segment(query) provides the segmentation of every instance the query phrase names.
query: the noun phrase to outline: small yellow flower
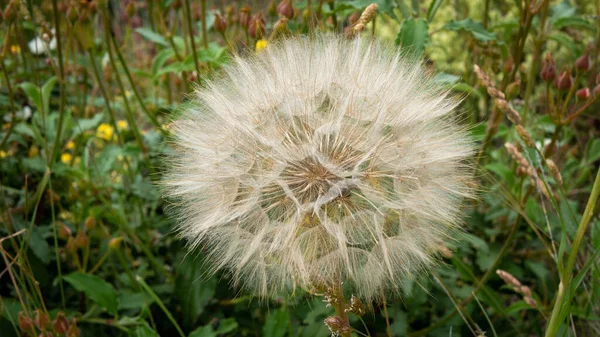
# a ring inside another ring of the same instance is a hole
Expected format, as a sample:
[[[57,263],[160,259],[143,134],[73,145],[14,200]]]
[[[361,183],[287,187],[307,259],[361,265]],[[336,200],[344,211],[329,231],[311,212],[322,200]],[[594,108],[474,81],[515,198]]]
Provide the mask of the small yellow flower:
[[[124,130],[128,128],[128,122],[124,120],[118,120],[117,123],[117,128],[120,130]]]
[[[7,153],[4,151],[0,150],[0,159],[6,158],[7,157]]]
[[[75,144],[71,139],[66,145],[66,149],[71,150],[73,150],[75,148]]]
[[[75,158],[73,163],[75,166],[79,166],[79,165],[81,162],[81,158],[82,157],[78,156],[76,157]]]
[[[35,145],[32,145],[29,150],[28,153],[28,157],[31,158],[37,157],[39,154],[39,147]]]
[[[257,41],[255,47],[256,52],[260,52],[267,47],[267,40],[263,39],[261,39]]]
[[[131,98],[132,94],[133,93],[129,90],[125,90],[125,96],[127,99]]]
[[[20,54],[21,52],[21,47],[18,45],[11,45],[10,50],[11,53],[14,54]]]
[[[103,123],[99,125],[97,129],[96,136],[105,140],[110,140],[112,139],[114,130],[112,126],[106,123]]]
[[[61,162],[63,162],[65,164],[70,164],[70,163],[72,159],[72,155],[68,153],[65,153],[61,154]]]

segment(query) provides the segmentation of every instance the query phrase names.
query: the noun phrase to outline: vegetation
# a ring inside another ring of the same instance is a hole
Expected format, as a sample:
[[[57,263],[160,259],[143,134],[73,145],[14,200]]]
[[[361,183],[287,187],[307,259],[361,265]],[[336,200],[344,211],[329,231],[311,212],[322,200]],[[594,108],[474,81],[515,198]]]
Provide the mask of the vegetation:
[[[217,76],[234,55],[260,53],[277,39],[317,32],[332,32],[352,38],[358,34],[389,42],[419,58],[440,84],[462,99],[457,112],[478,145],[472,162],[478,196],[464,207],[465,231],[439,247],[443,254],[442,264],[419,278],[402,282],[402,298],[388,294],[364,316],[360,309],[348,316],[355,336],[600,336],[600,219],[594,212],[600,190],[600,121],[596,112],[600,106],[600,1],[381,0],[373,1],[297,0],[236,2],[175,0],[123,1],[91,0],[3,0],[1,4],[0,63],[0,224],[0,336],[328,336],[335,309],[300,289],[292,296],[262,301],[231,285],[228,275],[208,273],[202,248],[189,252],[174,231],[175,223],[157,184],[165,170],[162,158],[168,152],[172,117],[185,106],[194,88]],[[366,21],[359,16],[372,2],[378,5],[377,15]]]

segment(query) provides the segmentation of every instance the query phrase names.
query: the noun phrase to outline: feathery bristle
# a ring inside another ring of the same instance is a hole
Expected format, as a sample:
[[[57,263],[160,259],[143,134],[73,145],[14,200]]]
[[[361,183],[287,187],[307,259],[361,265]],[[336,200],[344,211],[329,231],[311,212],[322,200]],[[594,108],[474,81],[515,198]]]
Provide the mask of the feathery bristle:
[[[235,58],[224,75],[196,92],[197,102],[172,126],[175,147],[168,160],[169,170],[163,182],[167,196],[173,200],[178,211],[179,233],[194,247],[203,245],[214,270],[228,270],[235,284],[264,297],[290,292],[295,286],[319,292],[342,282],[367,303],[380,300],[382,291],[397,291],[401,279],[414,276],[435,261],[440,245],[460,223],[461,200],[473,194],[469,184],[472,174],[466,160],[472,155],[473,145],[464,128],[458,126],[452,112],[458,102],[447,97],[447,92],[433,84],[419,65],[405,60],[392,49],[372,41],[331,36],[315,36],[286,40],[272,45],[259,55],[249,58]]]

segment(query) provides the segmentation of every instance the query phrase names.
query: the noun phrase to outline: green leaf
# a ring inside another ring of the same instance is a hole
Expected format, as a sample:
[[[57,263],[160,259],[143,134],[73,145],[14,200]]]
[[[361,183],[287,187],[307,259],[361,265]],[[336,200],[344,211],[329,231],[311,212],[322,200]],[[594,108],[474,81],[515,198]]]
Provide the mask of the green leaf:
[[[151,328],[145,322],[145,324],[137,326],[130,331],[129,334],[130,337],[160,337],[160,336],[156,331]]]
[[[471,33],[474,38],[482,42],[496,41],[497,37],[495,33],[490,32],[486,30],[480,22],[473,21],[471,18],[459,21],[452,20],[443,27],[448,30],[455,31],[464,30]]]
[[[25,93],[29,99],[36,107],[39,112],[49,113],[49,100],[51,92],[52,91],[57,80],[56,76],[54,76],[45,81],[47,82],[42,85],[41,89],[36,85],[30,82],[24,82],[18,85]]]
[[[581,17],[561,17],[554,20],[553,19],[552,26],[555,29],[561,29],[567,27],[583,28],[588,29],[593,32],[597,31],[595,25],[591,22]]]
[[[581,49],[579,45],[573,41],[573,39],[568,35],[564,33],[560,32],[555,32],[549,35],[548,34],[548,39],[556,42],[561,45],[565,46],[571,53],[573,56],[577,56],[581,54],[580,49]]]
[[[102,279],[94,275],[87,274],[76,272],[70,274],[65,276],[64,280],[70,284],[77,290],[84,293],[93,301],[100,306],[106,309],[111,314],[116,315],[118,306],[117,295],[113,286]]]
[[[229,333],[238,328],[238,324],[234,318],[229,318],[218,321],[218,326],[216,330],[213,327],[214,323],[210,323],[204,326],[198,328],[191,332],[187,337],[216,337],[216,336]]]
[[[431,2],[428,8],[426,16],[427,16],[427,21],[430,22],[432,21],[434,17],[442,2],[442,0],[431,0]]]
[[[39,87],[30,82],[24,82],[18,85],[25,93],[31,103],[33,103],[40,112],[42,111],[42,101],[40,92]]]
[[[397,36],[395,41],[396,45],[401,47],[404,50],[408,50],[409,53],[419,57],[421,56],[428,41],[428,22],[424,19],[416,19],[410,18],[403,21],[400,31]]]
[[[286,335],[288,331],[289,321],[289,315],[287,311],[281,308],[271,312],[267,318],[262,330],[262,336],[269,337],[282,337]]]
[[[434,77],[433,80],[435,83],[446,84],[450,84],[450,85],[458,83],[461,79],[461,77],[457,75],[441,72]]]
[[[205,307],[214,296],[217,283],[217,281],[214,277],[207,280],[203,259],[198,257],[188,256],[178,266],[176,270],[175,289],[175,293],[181,304],[183,316],[183,324],[188,327],[193,325],[198,316],[202,314]]]
[[[169,46],[169,43],[166,38],[150,29],[141,27],[142,28],[137,28],[135,31],[141,35],[141,36],[150,41],[163,46]]]
[[[94,117],[87,119],[82,119],[76,120],[75,126],[72,128],[71,137],[75,137],[79,135],[88,130],[95,128],[102,122],[103,118],[103,114],[99,113],[95,115],[94,116]]]
[[[31,233],[29,247],[38,258],[45,264],[50,263],[52,255],[49,245],[40,232],[40,227],[34,227]]]
[[[600,139],[592,139],[589,144],[591,144],[587,147],[586,156],[586,160],[585,158],[586,165],[588,165],[594,162],[599,159],[600,159]]]
[[[171,48],[167,48],[169,49],[164,49],[157,54],[154,58],[152,69],[152,74],[155,78],[156,77],[159,70],[159,69],[163,67],[167,60],[168,60],[175,55],[174,50]]]

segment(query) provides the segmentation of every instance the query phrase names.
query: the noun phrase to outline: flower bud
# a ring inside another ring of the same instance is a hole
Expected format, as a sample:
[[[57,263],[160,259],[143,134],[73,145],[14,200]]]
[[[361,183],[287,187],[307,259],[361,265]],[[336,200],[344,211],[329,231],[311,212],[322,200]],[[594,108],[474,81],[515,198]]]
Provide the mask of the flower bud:
[[[358,20],[360,16],[360,12],[358,11],[354,11],[348,18],[348,22],[350,26],[354,25]]]
[[[251,37],[255,39],[260,39],[264,36],[266,23],[263,17],[262,18],[262,13],[259,12],[259,13],[252,18],[248,28],[248,32]]]
[[[77,326],[77,323],[75,319],[74,318],[69,327],[69,329],[67,332],[66,337],[79,337],[80,335],[80,330]]]
[[[135,14],[135,6],[134,2],[129,2],[126,7],[125,12],[128,18],[131,19]]]
[[[3,16],[4,14],[4,18],[9,24],[11,23],[16,19],[18,10],[18,5],[19,7],[18,1],[12,0],[11,0],[5,8],[4,11]]]
[[[119,236],[111,239],[108,244],[108,248],[112,250],[116,250],[119,249],[120,245],[124,238]]]
[[[556,76],[556,65],[551,53],[548,53],[545,58],[542,62],[542,66],[541,73],[540,75],[543,80],[549,82],[554,80]]]
[[[213,26],[216,32],[223,33],[227,28],[227,23],[225,19],[220,15],[217,13],[215,13],[215,20]]]
[[[594,97],[600,97],[600,84],[598,84],[598,86],[597,84],[593,90]]]
[[[239,20],[240,24],[243,28],[248,29],[252,18],[251,15],[250,8],[246,6],[240,9]]]
[[[23,311],[18,312],[18,324],[21,331],[26,332],[30,332],[34,329],[32,319],[26,316],[25,316]]]
[[[37,326],[39,330],[44,331],[48,326],[48,322],[49,324],[50,320],[47,314],[43,312],[39,309],[36,310],[35,325]]]
[[[565,70],[558,77],[555,82],[555,84],[556,88],[560,90],[567,91],[571,88],[573,84],[573,80],[569,71]]]
[[[288,26],[288,20],[286,17],[282,17],[274,24],[273,29],[273,37],[276,38],[287,35],[289,33],[290,33]]]
[[[58,237],[63,240],[67,240],[71,237],[72,233],[70,229],[67,225],[60,221],[59,221],[56,223],[58,232]]]
[[[87,230],[91,230],[93,229],[97,226],[97,222],[95,218],[91,215],[89,215],[84,222],[84,225]]]
[[[579,89],[576,93],[577,98],[581,100],[587,100],[590,96],[590,92],[589,88],[581,88],[583,89]]]
[[[88,238],[87,237],[83,231],[79,231],[76,236],[75,241],[76,247],[81,249],[88,246],[89,242]]]
[[[79,16],[77,10],[77,9],[75,6],[71,5],[68,9],[66,15],[69,21],[72,23],[76,22]]]
[[[68,239],[65,247],[68,252],[73,254],[76,253],[77,247],[76,242],[74,237],[69,237]]]
[[[289,19],[292,19],[294,16],[294,10],[293,5],[291,0],[282,0],[277,7],[277,11],[280,15]]]
[[[590,70],[591,66],[591,62],[589,52],[586,52],[586,53],[578,58],[575,63],[575,68],[579,71],[584,72]]]
[[[57,315],[53,321],[53,328],[56,333],[60,335],[63,335],[67,333],[69,329],[69,323],[63,312],[62,311],[57,314]]]

